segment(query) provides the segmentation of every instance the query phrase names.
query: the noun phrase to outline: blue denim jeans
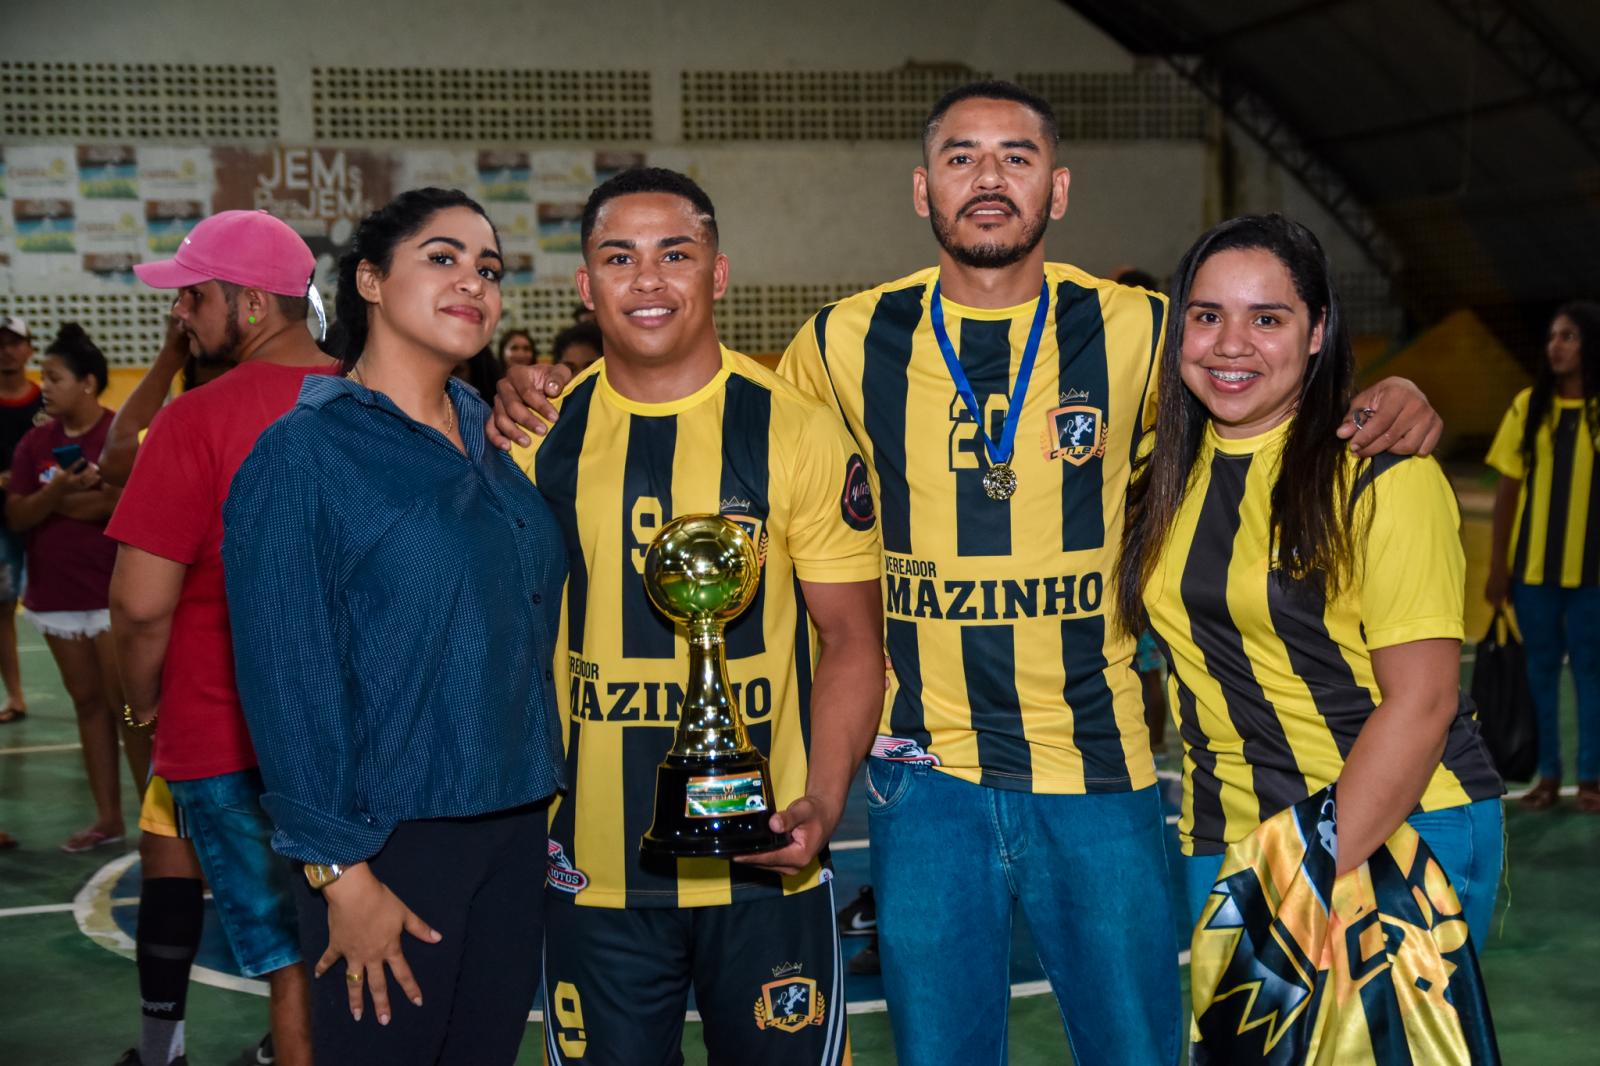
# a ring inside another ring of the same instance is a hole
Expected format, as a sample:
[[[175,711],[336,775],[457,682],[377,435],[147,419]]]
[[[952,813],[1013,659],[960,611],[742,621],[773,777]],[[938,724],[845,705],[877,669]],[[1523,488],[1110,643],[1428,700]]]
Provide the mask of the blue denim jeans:
[[[1539,733],[1539,774],[1555,780],[1562,777],[1559,711],[1559,683],[1563,655],[1569,657],[1577,700],[1578,734],[1577,781],[1600,780],[1600,586],[1574,589],[1514,583],[1511,594],[1525,649],[1530,696],[1536,710]]]
[[[260,804],[263,783],[257,768],[205,778],[168,783],[211,889],[215,909],[241,973],[254,978],[299,962],[301,958],[296,911],[292,894],[291,863],[272,852],[269,842],[275,828]]]
[[[1504,861],[1503,809],[1499,797],[1447,809],[1413,814],[1407,821],[1423,839],[1449,878],[1462,906],[1475,949],[1480,952],[1486,947]],[[1220,872],[1224,855],[1186,856],[1183,862],[1186,895],[1191,923],[1196,920]]]
[[[1154,786],[1133,792],[1059,795],[1007,791],[968,783],[924,765],[873,759],[867,769],[872,879],[875,888],[883,979],[898,1063],[907,1066],[1004,1064],[1007,1057],[1010,952],[1014,914],[1021,909],[1060,1008],[1075,1061],[1081,1066],[1164,1066],[1177,1062],[1183,1018],[1161,806]]]

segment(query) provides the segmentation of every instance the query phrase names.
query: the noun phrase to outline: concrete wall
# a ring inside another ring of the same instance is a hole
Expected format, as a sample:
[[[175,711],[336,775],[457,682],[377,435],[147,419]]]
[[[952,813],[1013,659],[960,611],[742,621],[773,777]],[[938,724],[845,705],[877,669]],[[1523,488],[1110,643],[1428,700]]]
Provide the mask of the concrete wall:
[[[1058,0],[995,0],[983,5],[936,0],[818,0],[802,5],[736,0],[583,0],[330,3],[325,0],[276,0],[272,3],[80,0],[68,4],[10,0],[5,13],[6,61],[268,64],[277,70],[281,144],[313,142],[311,69],[317,66],[641,70],[651,73],[655,138],[646,144],[596,146],[642,148],[652,161],[694,172],[716,199],[736,283],[785,285],[883,281],[932,262],[935,248],[926,224],[910,210],[910,171],[920,158],[914,141],[708,142],[682,138],[681,89],[684,70],[889,70],[906,64],[953,65],[1009,77],[1024,72],[1133,72],[1140,63]],[[1060,157],[1073,171],[1070,213],[1047,236],[1050,255],[1098,273],[1133,264],[1164,277],[1193,238],[1216,219],[1214,150],[1203,140],[1064,141]],[[1253,155],[1240,168],[1243,209],[1288,209],[1322,233],[1347,268],[1364,268],[1329,221],[1268,161]],[[542,277],[540,284],[565,284],[560,277]]]

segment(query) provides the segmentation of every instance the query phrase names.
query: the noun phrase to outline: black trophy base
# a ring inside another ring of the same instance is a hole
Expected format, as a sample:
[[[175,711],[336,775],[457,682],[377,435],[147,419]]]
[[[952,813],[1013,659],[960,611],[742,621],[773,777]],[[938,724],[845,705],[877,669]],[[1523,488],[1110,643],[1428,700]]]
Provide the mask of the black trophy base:
[[[769,767],[759,751],[752,751],[712,760],[669,755],[658,767],[653,825],[639,842],[643,856],[687,857],[731,857],[777,849],[789,843],[788,833],[773,833],[768,824],[774,805]]]

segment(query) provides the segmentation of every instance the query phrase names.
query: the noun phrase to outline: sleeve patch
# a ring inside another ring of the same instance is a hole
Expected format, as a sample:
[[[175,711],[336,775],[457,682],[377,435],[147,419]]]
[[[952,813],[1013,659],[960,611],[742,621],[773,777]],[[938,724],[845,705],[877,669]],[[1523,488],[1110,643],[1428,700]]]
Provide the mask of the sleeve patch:
[[[844,521],[850,528],[864,532],[872,529],[875,521],[875,508],[867,472],[864,462],[859,454],[851,454],[846,463],[844,486],[841,498],[841,511]]]

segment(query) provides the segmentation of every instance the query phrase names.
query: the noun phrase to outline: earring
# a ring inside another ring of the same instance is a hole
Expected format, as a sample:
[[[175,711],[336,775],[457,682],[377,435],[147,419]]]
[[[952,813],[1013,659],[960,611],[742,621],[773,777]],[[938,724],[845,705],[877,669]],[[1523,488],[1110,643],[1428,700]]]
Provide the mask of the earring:
[[[249,315],[247,318],[248,323],[252,325],[256,324],[257,320],[256,315]]]

